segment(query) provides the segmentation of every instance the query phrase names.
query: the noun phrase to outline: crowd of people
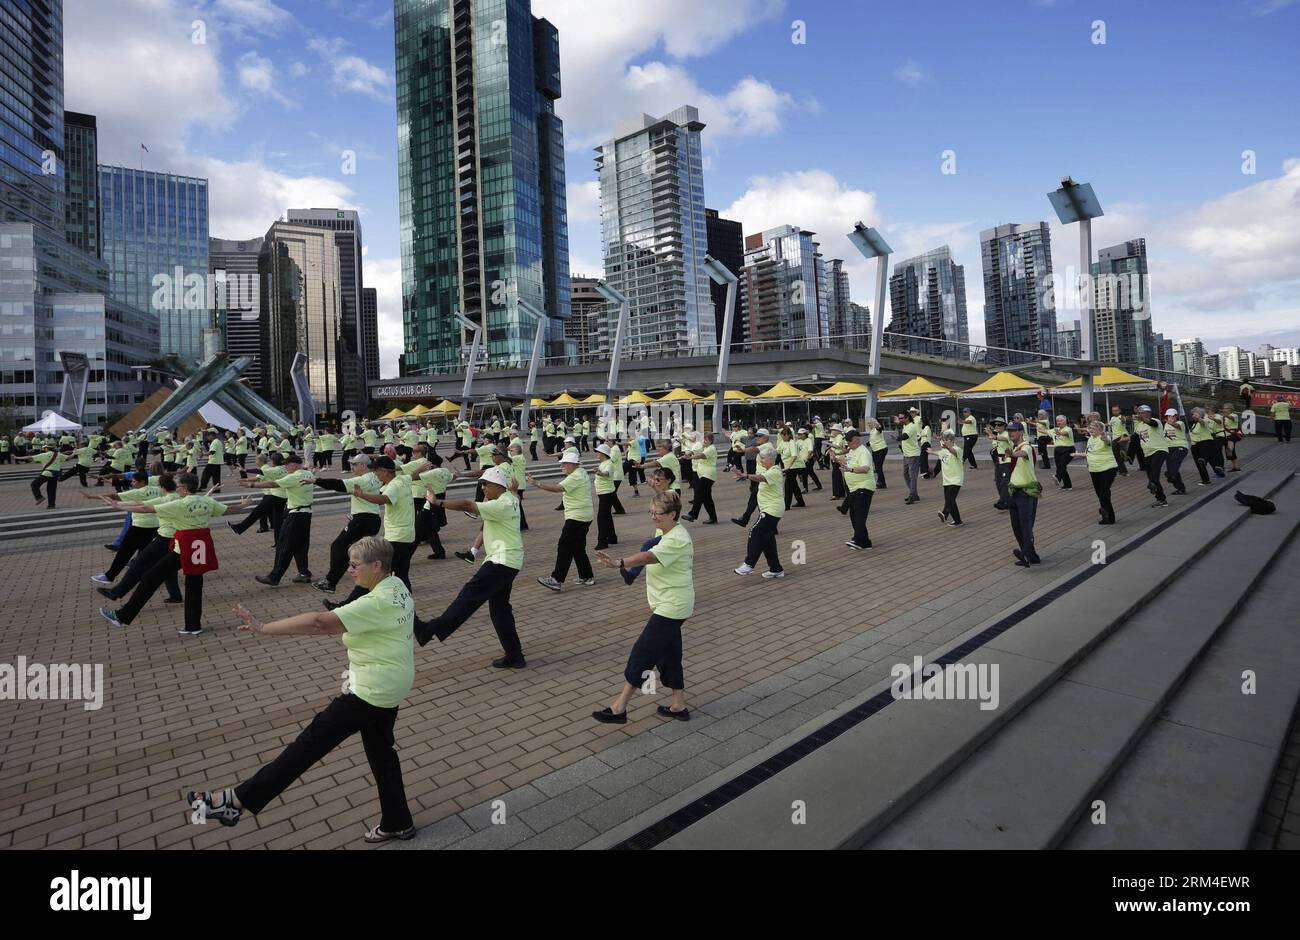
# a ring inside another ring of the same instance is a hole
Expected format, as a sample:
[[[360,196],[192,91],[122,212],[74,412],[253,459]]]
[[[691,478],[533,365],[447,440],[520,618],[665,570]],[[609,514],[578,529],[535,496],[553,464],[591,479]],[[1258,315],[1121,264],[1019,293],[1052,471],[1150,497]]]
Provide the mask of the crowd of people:
[[[1111,493],[1117,477],[1141,472],[1157,508],[1189,492],[1181,468],[1190,455],[1202,487],[1240,469],[1240,420],[1231,405],[1182,413],[1166,401],[1069,420],[1043,394],[1031,412],[981,422],[968,406],[953,420],[930,420],[915,406],[886,420],[783,422],[774,430],[733,425],[715,438],[683,422],[653,428],[649,415],[567,422],[544,417],[521,430],[503,416],[478,425],[455,421],[443,433],[433,421],[342,430],[258,427],[229,432],[209,428],[179,440],[165,429],[110,438],[102,433],[36,444],[34,498],[53,507],[59,482],[79,474],[84,496],[127,515],[107,569],[91,578],[100,594],[122,606],[101,606],[100,615],[117,629],[129,626],[159,590],[184,609],[183,637],[202,635],[203,578],[218,566],[210,526],[216,517],[248,510],[228,526],[240,536],[252,529],[271,534],[267,573],[255,578],[265,588],[279,587],[294,567],[292,581],[335,596],[346,574],[353,583],[345,599],[323,598],[323,609],[263,624],[244,601],[236,607],[242,630],[262,634],[338,634],[348,651],[349,683],[281,755],[241,785],[188,794],[193,811],[230,826],[259,811],[317,760],[358,731],[380,793],[382,819],[365,837],[373,842],[410,838],[414,832],[392,736],[398,708],[414,682],[414,646],[446,641],[485,603],[502,650],[494,669],[527,668],[511,598],[524,562],[525,494],[537,490],[558,496],[563,519],[550,572],[536,581],[550,592],[565,592],[571,569],[579,591],[596,585],[596,568],[614,571],[629,586],[644,574],[649,618],[628,656],[620,688],[609,705],[591,714],[600,723],[626,723],[629,701],[655,675],[671,697],[657,712],[667,720],[689,720],[683,665],[683,626],[694,611],[692,524],[719,524],[713,493],[721,472],[749,487],[746,509],[729,521],[747,530],[743,561],[734,573],[773,579],[785,579],[778,536],[782,519],[829,486],[833,507],[845,517],[846,549],[861,553],[874,547],[867,526],[873,501],[887,488],[886,456],[892,446],[901,453],[906,506],[933,498],[922,480],[938,480],[942,495],[935,514],[947,528],[965,526],[959,503],[966,475],[987,459],[997,495],[994,509],[1008,513],[1018,567],[1042,564],[1034,536],[1044,470],[1062,493],[1075,489],[1070,464],[1083,457],[1104,526],[1117,522]],[[427,544],[429,561],[449,559],[441,537],[451,511],[472,519],[473,537],[450,555],[477,567],[440,614],[420,617],[409,576],[418,549]],[[348,499],[347,522],[329,544],[329,570],[318,576],[309,569],[314,501],[320,489]],[[636,551],[617,552],[624,483],[636,498],[648,486],[651,525],[633,535]],[[473,498],[448,498],[448,488],[457,481],[474,482]],[[214,498],[227,482],[247,492],[235,503]],[[1282,399],[1274,419],[1290,421]],[[594,522],[597,537],[590,555],[587,542]]]

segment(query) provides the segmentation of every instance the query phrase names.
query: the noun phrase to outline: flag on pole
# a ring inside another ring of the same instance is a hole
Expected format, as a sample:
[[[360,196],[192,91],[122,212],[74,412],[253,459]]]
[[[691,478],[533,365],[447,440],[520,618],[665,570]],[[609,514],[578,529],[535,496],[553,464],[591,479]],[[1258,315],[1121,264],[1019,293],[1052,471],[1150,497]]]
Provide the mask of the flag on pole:
[[[142,142],[140,144],[141,150],[142,150],[147,153],[149,152],[149,151],[146,145]]]

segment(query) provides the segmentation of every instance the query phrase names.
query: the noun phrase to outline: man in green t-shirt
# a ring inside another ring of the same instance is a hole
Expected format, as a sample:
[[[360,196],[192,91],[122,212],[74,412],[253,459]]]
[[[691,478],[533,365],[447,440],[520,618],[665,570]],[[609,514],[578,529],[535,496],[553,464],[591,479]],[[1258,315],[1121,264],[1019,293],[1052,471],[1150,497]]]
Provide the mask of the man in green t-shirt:
[[[485,603],[505,655],[492,661],[493,668],[524,668],[526,663],[516,628],[510,597],[514,581],[522,566],[524,558],[518,499],[509,490],[511,470],[505,464],[487,468],[482,477],[483,497],[480,501],[430,499],[431,505],[438,509],[467,512],[478,516],[483,522],[483,543],[485,558],[474,575],[442,614],[428,621],[415,620],[415,637],[422,647],[435,636],[443,642]]]
[[[706,447],[704,439],[700,439],[692,452],[683,455],[682,459],[690,461],[696,472],[696,480],[692,505],[688,513],[681,517],[684,522],[695,522],[702,508],[707,513],[709,518],[702,524],[717,524],[717,517],[712,495],[712,491],[717,475],[717,451],[710,435]],[[811,444],[807,455],[811,457]]]
[[[37,507],[48,499],[47,509],[54,509],[57,495],[57,487],[64,458],[64,454],[53,445],[47,445],[46,449],[37,453],[33,461],[40,471],[30,485]],[[46,495],[41,495],[41,488],[45,487]]]
[[[921,450],[923,423],[918,409],[914,407],[909,409],[906,419],[901,415],[895,417],[895,423],[898,427],[898,438],[904,461],[904,477],[909,489],[909,495],[905,500],[905,504],[911,504],[919,501],[917,487],[921,472]]]
[[[1032,442],[1025,439],[1025,427],[1020,421],[1012,421],[1007,427],[1009,442],[1008,456],[1011,467],[1008,485],[1012,529],[1019,547],[1013,551],[1018,566],[1027,568],[1042,562],[1035,549],[1034,530],[1038,500],[1041,496],[1041,486],[1036,477],[1036,457]]]
[[[944,430],[940,436],[939,451],[939,458],[941,462],[941,477],[945,499],[944,508],[938,514],[942,522],[951,527],[957,527],[963,525],[956,499],[964,482],[964,454],[957,449],[956,434],[951,430]]]
[[[846,504],[853,528],[853,538],[844,544],[855,551],[872,548],[867,527],[867,520],[872,500],[877,486],[874,461],[869,448],[862,443],[858,430],[851,426],[842,433],[847,453],[836,460],[843,475],[847,491]]]
[[[273,481],[249,482],[244,484],[259,489],[280,488],[286,495],[285,516],[276,538],[273,568],[269,575],[255,577],[256,581],[268,586],[278,586],[292,559],[298,572],[292,583],[312,583],[313,579],[308,563],[315,478],[311,471],[303,467],[302,458],[295,454],[290,454],[285,459],[286,474]]]
[[[561,457],[561,465],[564,476],[559,484],[543,483],[530,474],[527,478],[529,484],[550,492],[561,493],[563,498],[564,523],[557,548],[556,559],[552,574],[548,577],[537,579],[540,584],[555,592],[561,591],[571,563],[576,565],[579,585],[588,586],[596,584],[591,564],[586,551],[586,538],[594,517],[590,476],[580,465],[580,456],[576,450],[566,450]]]
[[[324,593],[334,593],[345,573],[351,546],[363,538],[379,534],[382,520],[382,509],[377,505],[351,495],[349,517],[345,526],[330,546],[330,567],[324,578],[313,582],[312,586]],[[315,483],[316,487],[350,495],[356,485],[364,492],[373,494],[382,491],[382,485],[370,469],[370,458],[363,454],[355,454],[348,460],[353,476],[338,479],[317,477]],[[334,609],[340,605],[325,601],[326,609]]]
[[[382,486],[379,493],[366,493],[359,486],[353,485],[352,492],[353,497],[384,507],[383,538],[393,544],[394,551],[392,567],[393,574],[410,588],[409,573],[410,563],[416,546],[414,496],[409,477],[398,471],[395,462],[387,456],[380,456],[371,460],[372,470]]]
[[[1280,443],[1287,443],[1291,442],[1292,424],[1289,402],[1282,394],[1278,394],[1270,407],[1270,413],[1274,421],[1276,441]]]

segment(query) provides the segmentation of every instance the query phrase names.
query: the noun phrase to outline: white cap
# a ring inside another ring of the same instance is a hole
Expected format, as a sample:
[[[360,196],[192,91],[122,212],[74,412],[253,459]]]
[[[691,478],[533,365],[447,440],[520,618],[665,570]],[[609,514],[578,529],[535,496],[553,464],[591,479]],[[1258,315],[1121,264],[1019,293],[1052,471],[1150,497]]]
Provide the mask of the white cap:
[[[806,427],[800,427],[797,432],[798,434],[807,435],[809,432]]]
[[[602,443],[595,448],[595,452],[609,456],[611,452],[610,447],[606,444]]]
[[[1170,408],[1164,412],[1164,416],[1176,416],[1177,414],[1176,409]]]
[[[580,464],[580,457],[577,451],[570,450],[565,452],[564,452],[561,458],[561,463]]]
[[[765,428],[760,428],[755,432],[756,436],[770,436],[770,432]]]
[[[568,436],[564,438],[564,443],[576,443],[576,439],[572,436]]]
[[[502,466],[494,466],[484,471],[481,478],[483,482],[496,484],[508,488],[509,484],[509,474]]]

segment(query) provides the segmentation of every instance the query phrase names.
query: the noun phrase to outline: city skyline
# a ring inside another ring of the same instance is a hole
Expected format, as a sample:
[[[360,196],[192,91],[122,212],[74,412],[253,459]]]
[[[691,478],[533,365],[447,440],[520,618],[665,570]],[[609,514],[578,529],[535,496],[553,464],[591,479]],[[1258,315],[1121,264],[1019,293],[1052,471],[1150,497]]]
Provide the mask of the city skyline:
[[[555,110],[565,120],[572,272],[599,272],[599,228],[588,149],[628,113],[659,100],[661,114],[693,94],[706,124],[705,177],[710,204],[750,233],[788,221],[820,232],[827,257],[845,256],[855,302],[869,304],[872,279],[837,239],[857,216],[885,231],[900,257],[949,242],[956,262],[968,267],[978,259],[977,231],[1006,222],[1050,217],[1044,195],[1065,171],[1095,184],[1107,213],[1095,224],[1094,245],[1148,239],[1157,325],[1168,336],[1200,335],[1208,346],[1300,341],[1300,309],[1295,302],[1297,232],[1286,208],[1300,184],[1300,146],[1291,127],[1270,118],[1263,102],[1234,100],[1233,108],[1204,108],[1208,95],[1222,102],[1225,87],[1267,81],[1284,92],[1296,84],[1277,56],[1243,54],[1230,75],[1214,64],[1247,47],[1280,43],[1295,7],[1262,14],[1250,3],[1230,4],[1195,23],[1165,13],[1163,3],[1138,12],[1105,2],[1083,16],[1077,3],[1012,3],[983,13],[993,34],[1028,43],[1035,61],[1061,60],[1044,73],[1039,123],[1048,133],[991,141],[1022,108],[1008,105],[987,132],[976,132],[975,93],[960,86],[978,51],[952,48],[975,14],[955,5],[928,38],[899,12],[886,11],[871,38],[860,15],[825,4],[735,3],[697,21],[671,3],[622,22],[584,22],[575,4],[534,0],[533,11],[558,27],[566,89]],[[150,144],[146,164],[213,180],[213,233],[240,237],[263,229],[285,205],[358,206],[367,226],[366,281],[379,291],[385,376],[394,373],[394,298],[400,299],[391,17],[386,3],[206,3],[208,45],[189,43],[191,15],[173,3],[147,23],[130,0],[111,22],[81,0],[69,0],[67,107],[99,116],[102,160],[134,163],[142,139]],[[1124,149],[1080,135],[1064,61],[1081,66],[1098,54],[1139,78],[1158,72],[1179,88],[1157,123],[1126,128]],[[143,63],[117,62],[107,81],[88,42],[130,30],[156,37],[170,14],[196,66],[189,81],[210,92],[165,117],[122,113],[131,88],[152,88]],[[880,57],[865,79],[885,94],[868,109],[831,79],[836,51],[865,44]],[[856,156],[871,124],[883,128],[921,107],[929,109],[920,142],[873,149],[865,167]],[[1183,53],[1133,59],[1156,29]],[[1060,257],[1076,256],[1075,235],[1050,222]],[[982,341],[979,290],[970,284],[972,342]],[[1107,43],[1094,46],[1086,28],[1094,13],[1108,22]],[[308,87],[331,102],[331,118],[303,107]],[[344,149],[356,153],[356,175],[338,170]],[[791,43],[794,19],[806,23],[806,45]],[[941,174],[942,153],[954,150],[956,174]],[[1242,173],[1244,150],[1255,151],[1254,175]],[[233,228],[225,220],[256,217],[258,225]],[[1212,58],[1193,54],[1212,45],[1219,49]]]

